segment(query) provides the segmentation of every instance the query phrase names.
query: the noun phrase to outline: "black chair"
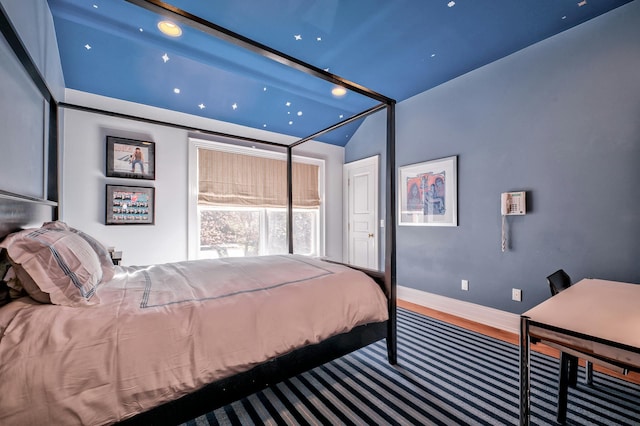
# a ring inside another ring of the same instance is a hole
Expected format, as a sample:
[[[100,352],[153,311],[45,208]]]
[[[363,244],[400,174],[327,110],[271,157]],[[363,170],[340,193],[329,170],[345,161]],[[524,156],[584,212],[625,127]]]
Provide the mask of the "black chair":
[[[569,276],[563,269],[559,269],[559,270],[555,272],[547,277],[547,281],[549,285],[552,296],[553,296],[566,289],[571,286],[571,280]]]

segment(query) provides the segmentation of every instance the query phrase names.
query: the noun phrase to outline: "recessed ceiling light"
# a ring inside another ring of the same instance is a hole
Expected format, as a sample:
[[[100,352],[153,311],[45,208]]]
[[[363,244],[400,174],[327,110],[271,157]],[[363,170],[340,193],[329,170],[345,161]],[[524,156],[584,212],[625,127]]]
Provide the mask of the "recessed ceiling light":
[[[285,106],[286,105],[288,108],[291,104],[291,102],[286,102]]]
[[[332,95],[337,97],[341,97],[346,95],[347,91],[344,87],[334,87],[331,91]]]
[[[294,35],[295,40],[299,41],[302,40],[302,36],[299,34],[295,34],[297,35]]]
[[[180,93],[180,89],[178,88],[174,88],[174,93],[178,94]]]
[[[234,103],[232,106],[233,110],[236,110],[238,107],[237,103]]]
[[[316,39],[318,42],[322,41],[322,38],[321,37],[317,37]]]
[[[93,8],[96,8],[97,10],[98,6],[97,4],[93,4]]]
[[[162,57],[162,58],[164,62],[165,63],[170,60],[170,59],[167,53],[165,53]]]
[[[182,35],[182,31],[180,27],[174,23],[169,21],[162,21],[157,24],[158,29],[163,33],[169,36],[174,37],[178,37]]]
[[[205,108],[206,106],[202,103],[197,106],[201,109],[201,110]]]
[[[447,5],[448,7],[452,7],[455,6],[456,3],[454,1],[450,1]]]
[[[298,111],[297,114],[298,116],[302,116],[303,115],[302,111]]]
[[[584,1],[580,1],[580,2],[576,4],[580,7],[581,7],[587,4],[587,1],[586,0],[582,0]]]
[[[289,121],[289,123],[287,124],[292,125],[293,123],[293,121]]]
[[[87,43],[84,47],[88,50],[92,49],[90,48],[92,47],[88,44]]]
[[[143,28],[139,28],[140,33],[141,32],[144,32]]]

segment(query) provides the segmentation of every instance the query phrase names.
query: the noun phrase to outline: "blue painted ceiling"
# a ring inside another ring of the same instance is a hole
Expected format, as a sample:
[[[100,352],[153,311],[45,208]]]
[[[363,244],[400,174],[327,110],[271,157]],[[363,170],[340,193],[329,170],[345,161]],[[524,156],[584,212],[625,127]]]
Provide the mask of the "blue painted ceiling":
[[[358,84],[399,102],[570,28],[629,2],[620,0],[393,0],[166,0],[167,4],[232,31],[327,72]],[[78,90],[299,137],[306,137],[380,103],[353,91],[339,98],[331,94],[334,84],[306,74],[183,24],[181,37],[169,37],[158,30],[157,23],[166,18],[124,0],[48,0],[53,15],[66,86]],[[360,120],[318,137],[323,142],[344,146],[360,124]]]

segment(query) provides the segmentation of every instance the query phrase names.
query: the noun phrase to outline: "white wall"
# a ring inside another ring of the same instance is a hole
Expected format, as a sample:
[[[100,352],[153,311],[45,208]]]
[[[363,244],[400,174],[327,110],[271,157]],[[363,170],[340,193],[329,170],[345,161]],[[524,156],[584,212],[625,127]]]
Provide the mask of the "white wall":
[[[202,138],[202,134],[175,128],[74,110],[66,109],[64,115],[64,129],[63,142],[61,220],[92,235],[107,245],[123,251],[123,264],[134,265],[179,261],[187,259],[188,161],[188,140],[189,136]],[[209,130],[281,143],[291,143],[297,139],[286,136],[118,100],[67,89],[66,94],[67,103],[86,106]],[[306,155],[324,159],[326,163],[326,255],[333,259],[342,260],[342,168],[344,157],[344,148],[322,143],[308,142],[293,150],[295,155]],[[106,135],[155,141],[156,145],[156,181],[105,178]],[[129,225],[105,226],[105,187],[106,183],[123,185],[152,186],[156,188],[156,206],[155,225]]]

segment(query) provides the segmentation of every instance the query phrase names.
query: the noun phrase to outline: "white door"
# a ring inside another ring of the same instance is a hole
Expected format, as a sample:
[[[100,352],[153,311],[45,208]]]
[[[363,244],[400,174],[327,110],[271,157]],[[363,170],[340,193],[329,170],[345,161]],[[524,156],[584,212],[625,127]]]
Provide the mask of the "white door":
[[[374,269],[378,269],[378,239],[379,230],[376,225],[378,221],[378,155],[361,160],[345,164],[343,173],[344,185],[347,190],[345,196],[345,212],[347,235],[345,243],[346,262],[353,265]]]

